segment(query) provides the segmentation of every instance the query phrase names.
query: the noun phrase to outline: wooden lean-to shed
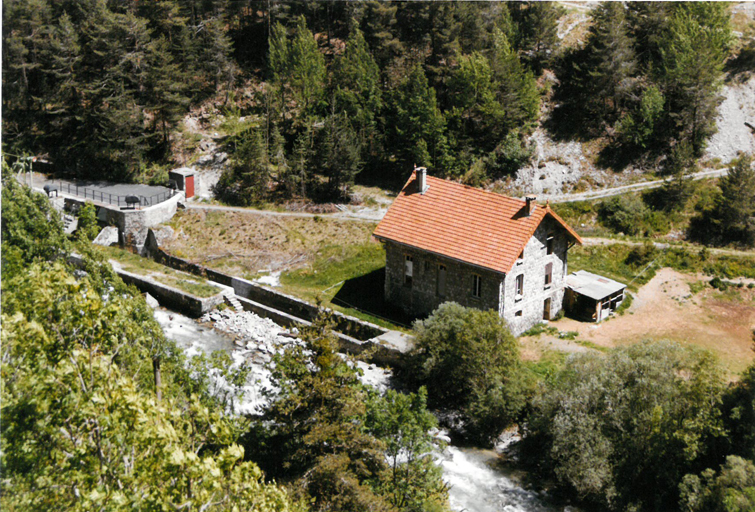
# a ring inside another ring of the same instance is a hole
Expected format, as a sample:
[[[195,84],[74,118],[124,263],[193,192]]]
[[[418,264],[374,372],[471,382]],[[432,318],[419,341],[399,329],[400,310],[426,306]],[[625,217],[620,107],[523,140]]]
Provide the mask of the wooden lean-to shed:
[[[566,288],[564,300],[565,309],[573,317],[589,321],[599,322],[607,318],[611,313],[617,309],[625,297],[626,285],[608,278],[582,270],[570,274],[566,278]]]

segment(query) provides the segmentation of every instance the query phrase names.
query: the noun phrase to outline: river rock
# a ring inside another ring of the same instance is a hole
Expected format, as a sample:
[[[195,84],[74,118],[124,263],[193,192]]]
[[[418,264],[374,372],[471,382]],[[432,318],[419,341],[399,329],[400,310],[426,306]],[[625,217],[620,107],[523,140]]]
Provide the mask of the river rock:
[[[152,296],[148,293],[145,293],[145,300],[148,305],[154,309],[158,308],[160,305],[158,301]]]

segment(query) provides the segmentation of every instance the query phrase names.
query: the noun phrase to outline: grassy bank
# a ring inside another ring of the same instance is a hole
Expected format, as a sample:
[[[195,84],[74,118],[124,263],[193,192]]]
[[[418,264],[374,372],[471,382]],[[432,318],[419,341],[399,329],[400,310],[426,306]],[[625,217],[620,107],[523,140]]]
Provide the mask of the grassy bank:
[[[150,276],[156,281],[199,297],[206,298],[220,293],[221,289],[217,286],[210,284],[202,278],[164,266],[148,258],[144,258],[125,250],[113,247],[101,248],[106,258],[117,261],[125,271],[145,276]]]
[[[569,251],[569,271],[585,270],[606,276],[629,285],[629,289],[635,291],[643,284],[647,283],[655,274],[656,268],[669,267],[681,272],[691,274],[701,273],[712,277],[737,278],[755,278],[755,253],[751,256],[712,254],[704,248],[696,251],[682,247],[678,248],[658,249],[651,245],[633,246],[621,244],[611,244],[611,245],[577,246]]]

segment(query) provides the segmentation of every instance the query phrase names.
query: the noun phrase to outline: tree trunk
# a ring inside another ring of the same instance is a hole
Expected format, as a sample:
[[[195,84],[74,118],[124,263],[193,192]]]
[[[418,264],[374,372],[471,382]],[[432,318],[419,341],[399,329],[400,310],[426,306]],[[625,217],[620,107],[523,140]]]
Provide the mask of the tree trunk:
[[[157,401],[161,401],[161,362],[159,358],[153,358],[153,366],[154,378],[156,394]]]

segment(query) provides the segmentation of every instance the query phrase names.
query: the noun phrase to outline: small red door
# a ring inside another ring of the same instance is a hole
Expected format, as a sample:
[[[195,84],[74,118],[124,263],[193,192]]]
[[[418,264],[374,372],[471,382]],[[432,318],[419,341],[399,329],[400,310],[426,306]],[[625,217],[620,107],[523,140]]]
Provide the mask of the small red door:
[[[190,176],[186,176],[185,181],[185,195],[187,199],[193,197],[194,195],[194,177],[195,176],[191,175]]]

